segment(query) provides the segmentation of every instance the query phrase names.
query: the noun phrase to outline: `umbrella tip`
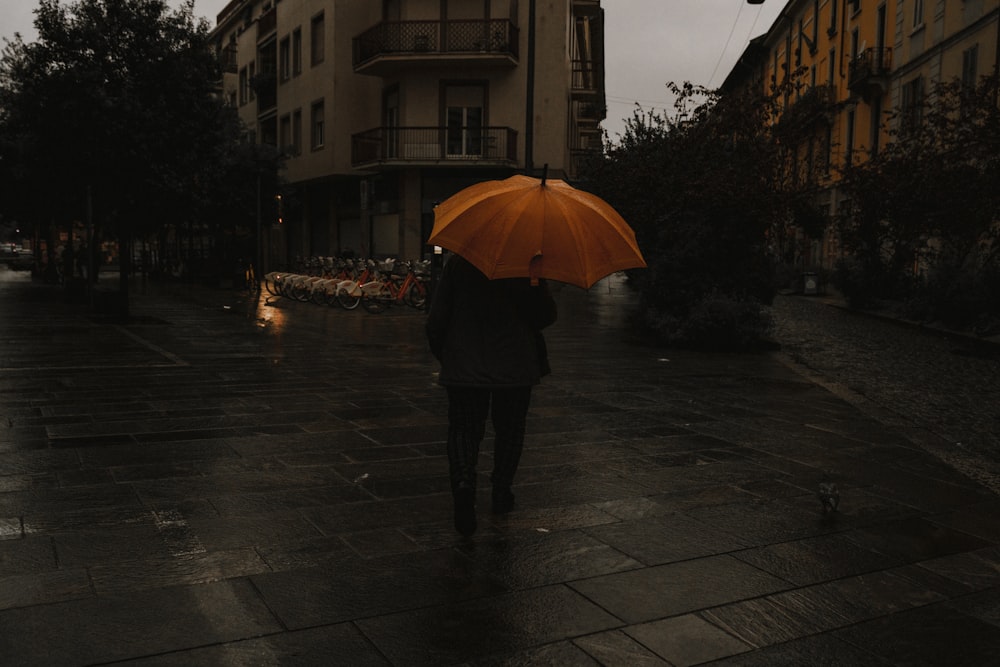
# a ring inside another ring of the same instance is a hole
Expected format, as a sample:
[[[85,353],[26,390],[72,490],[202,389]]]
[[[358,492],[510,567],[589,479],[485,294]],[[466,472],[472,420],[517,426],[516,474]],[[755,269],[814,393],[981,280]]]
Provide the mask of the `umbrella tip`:
[[[546,183],[548,169],[548,165],[546,162],[543,167],[543,172],[541,180],[541,186],[545,187]]]

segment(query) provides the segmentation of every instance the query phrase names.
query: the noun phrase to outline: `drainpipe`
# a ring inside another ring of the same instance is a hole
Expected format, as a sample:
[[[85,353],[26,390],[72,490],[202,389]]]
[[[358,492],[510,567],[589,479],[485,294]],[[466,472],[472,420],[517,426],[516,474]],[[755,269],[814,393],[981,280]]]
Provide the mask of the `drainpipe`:
[[[525,154],[525,174],[531,176],[533,172],[534,109],[535,51],[535,22],[536,0],[529,0],[528,19],[528,32],[526,84]]]

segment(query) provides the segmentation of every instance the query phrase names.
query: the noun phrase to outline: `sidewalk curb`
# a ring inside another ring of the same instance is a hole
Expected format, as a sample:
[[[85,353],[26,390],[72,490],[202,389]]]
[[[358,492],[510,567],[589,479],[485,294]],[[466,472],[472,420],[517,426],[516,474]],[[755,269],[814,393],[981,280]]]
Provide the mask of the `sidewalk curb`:
[[[787,294],[783,296],[790,296],[808,300],[818,300],[829,306],[854,314],[871,318],[930,333],[937,333],[949,338],[966,342],[971,344],[990,348],[992,353],[1000,352],[1000,335],[981,337],[968,332],[948,328],[940,325],[902,318],[876,310],[855,308],[851,306],[843,299],[826,295],[810,296],[799,294]]]

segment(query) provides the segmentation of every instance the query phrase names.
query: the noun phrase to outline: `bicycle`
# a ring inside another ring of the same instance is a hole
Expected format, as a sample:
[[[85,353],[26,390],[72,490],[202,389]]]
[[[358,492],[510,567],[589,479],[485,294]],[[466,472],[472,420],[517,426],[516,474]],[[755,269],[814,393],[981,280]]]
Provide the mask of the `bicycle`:
[[[421,262],[416,270],[412,262],[405,261],[398,264],[404,271],[395,270],[396,264],[380,278],[362,286],[362,304],[369,313],[381,313],[390,305],[402,303],[417,309],[425,309],[427,302],[427,291],[425,275],[429,272],[429,263]]]
[[[361,303],[363,294],[362,285],[369,282],[376,273],[376,266],[374,260],[354,260],[353,265],[354,278],[339,283],[336,292],[336,298],[340,306],[348,310],[353,310]],[[358,273],[358,264],[363,264],[364,269]]]
[[[263,283],[266,290],[273,296],[283,296],[282,287],[286,274],[282,272],[274,271],[265,274]]]

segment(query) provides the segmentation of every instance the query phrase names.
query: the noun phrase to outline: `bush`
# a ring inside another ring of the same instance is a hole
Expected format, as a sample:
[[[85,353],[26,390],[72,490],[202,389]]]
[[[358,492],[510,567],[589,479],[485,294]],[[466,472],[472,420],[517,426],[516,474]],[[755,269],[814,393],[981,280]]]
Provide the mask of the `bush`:
[[[993,330],[1000,319],[1000,274],[995,270],[974,269],[967,266],[958,267],[941,264],[930,273],[920,291],[921,300],[926,304],[926,319],[939,321],[948,327],[966,330]]]
[[[668,344],[709,351],[748,351],[760,348],[773,328],[773,319],[765,307],[753,298],[738,299],[719,292],[712,292],[695,305],[684,318],[656,309],[647,309],[646,314],[646,324],[653,330],[660,341]]]
[[[840,291],[851,307],[858,308],[868,308],[875,305],[884,292],[880,272],[872,270],[856,258],[843,258],[836,263],[831,279],[832,284]]]

